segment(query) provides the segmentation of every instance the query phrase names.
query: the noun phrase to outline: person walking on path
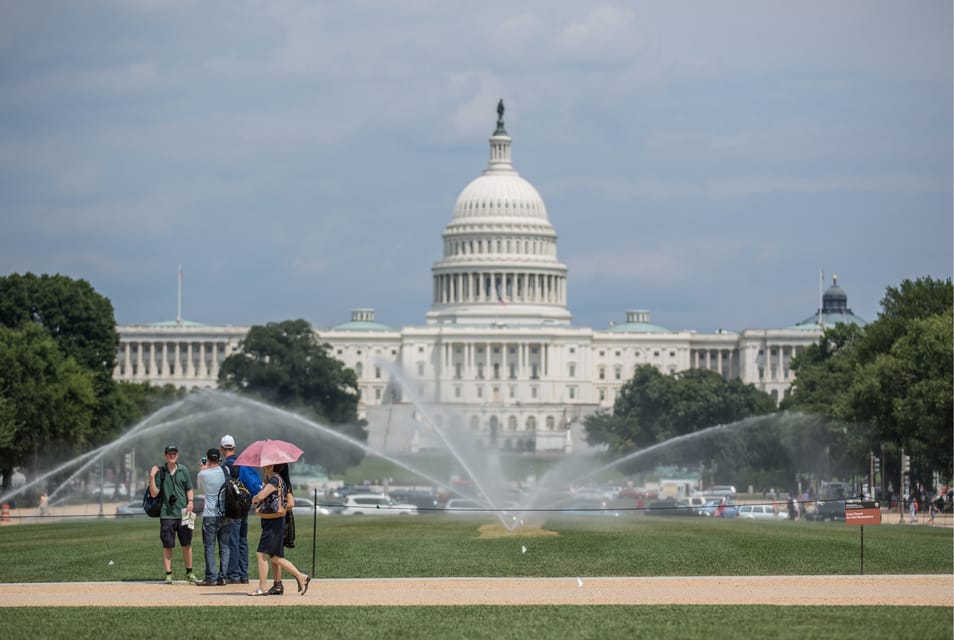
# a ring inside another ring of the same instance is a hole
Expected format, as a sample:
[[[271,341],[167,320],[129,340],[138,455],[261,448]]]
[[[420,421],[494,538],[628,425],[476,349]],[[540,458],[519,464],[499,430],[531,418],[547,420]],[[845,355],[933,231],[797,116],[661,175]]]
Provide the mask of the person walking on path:
[[[192,480],[188,470],[185,466],[178,463],[179,450],[175,444],[168,444],[164,451],[165,459],[164,472],[160,481],[162,497],[160,516],[160,539],[162,545],[166,584],[173,584],[172,571],[172,556],[177,536],[181,547],[187,582],[198,583],[192,567],[192,544],[193,530],[188,520],[184,521],[182,516],[192,516],[194,495]],[[150,496],[157,497],[160,493],[160,488],[156,483],[160,469],[157,465],[150,470],[149,483]]]
[[[266,596],[271,595],[267,584],[270,561],[275,563],[283,569],[294,575],[298,584],[298,593],[303,596],[307,592],[311,577],[297,569],[284,555],[284,533],[286,504],[286,489],[280,476],[276,473],[273,465],[267,465],[263,468],[265,480],[262,489],[251,499],[261,520],[262,526],[262,534],[257,550],[259,587],[247,595],[254,596]]]
[[[203,581],[197,583],[197,586],[218,586],[225,585],[230,559],[230,547],[229,542],[232,530],[232,520],[224,515],[225,504],[220,504],[221,491],[228,476],[228,470],[220,465],[221,456],[218,449],[213,448],[208,450],[198,475],[198,480],[205,493],[205,504],[202,521],[202,533],[205,562],[205,575]],[[219,565],[216,571],[216,542],[219,548]]]
[[[229,543],[230,550],[229,563],[226,579],[227,584],[249,584],[248,514],[243,517],[233,519]],[[229,472],[232,478],[240,480],[253,496],[261,490],[262,484],[257,473],[253,467],[233,466],[236,458],[236,447],[234,438],[230,435],[224,435],[220,442],[220,447],[226,463],[225,467]]]

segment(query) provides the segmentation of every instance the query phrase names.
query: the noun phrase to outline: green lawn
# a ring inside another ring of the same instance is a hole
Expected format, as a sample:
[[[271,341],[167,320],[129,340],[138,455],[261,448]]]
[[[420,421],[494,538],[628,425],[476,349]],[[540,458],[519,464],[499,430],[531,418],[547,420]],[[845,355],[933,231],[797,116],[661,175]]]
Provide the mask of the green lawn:
[[[493,519],[446,516],[411,517],[324,517],[318,519],[316,575],[323,578],[457,576],[596,576],[857,574],[859,570],[859,530],[835,523],[718,521],[698,518],[551,518],[545,527],[558,535],[542,536],[533,530],[495,538],[480,537],[479,526]],[[266,633],[284,638],[530,638],[548,636],[563,638],[842,638],[952,638],[952,609],[924,607],[615,606],[459,607],[293,607],[263,615],[262,608],[139,608],[0,608],[6,638],[153,638],[161,629],[183,639],[211,634],[225,621],[244,637]],[[0,527],[0,582],[159,580],[162,574],[157,521],[145,519],[104,519]],[[865,573],[890,574],[951,573],[954,562],[954,532],[949,529],[885,525],[865,528]],[[299,545],[288,555],[300,568],[311,570],[311,522],[299,521]],[[200,545],[196,542],[197,574],[202,572]],[[253,521],[251,538],[256,541],[258,523]],[[180,555],[175,553],[175,568],[181,572]]]

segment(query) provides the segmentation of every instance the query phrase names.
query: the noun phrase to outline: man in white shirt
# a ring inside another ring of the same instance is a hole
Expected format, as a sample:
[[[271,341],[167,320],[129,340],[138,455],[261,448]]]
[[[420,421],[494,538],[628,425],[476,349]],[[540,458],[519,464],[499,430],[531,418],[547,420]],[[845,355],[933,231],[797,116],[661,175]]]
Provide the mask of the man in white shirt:
[[[227,480],[227,471],[220,466],[220,453],[218,449],[209,449],[198,474],[198,483],[205,493],[205,506],[202,516],[202,533],[205,555],[205,578],[196,586],[221,586],[226,584],[226,576],[230,559],[230,548],[229,541],[232,528],[232,520],[224,515],[225,505],[220,503],[221,490]],[[216,571],[216,541],[219,548],[219,565]]]

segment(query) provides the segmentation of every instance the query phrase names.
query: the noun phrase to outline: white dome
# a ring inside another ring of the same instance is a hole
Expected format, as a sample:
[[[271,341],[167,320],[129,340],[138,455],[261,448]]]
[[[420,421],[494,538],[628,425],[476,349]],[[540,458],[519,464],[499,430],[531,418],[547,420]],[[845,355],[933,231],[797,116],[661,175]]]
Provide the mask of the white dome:
[[[463,189],[455,204],[453,216],[455,220],[478,217],[511,217],[534,218],[536,222],[547,219],[546,207],[541,196],[533,186],[514,171],[487,173],[476,178]]]

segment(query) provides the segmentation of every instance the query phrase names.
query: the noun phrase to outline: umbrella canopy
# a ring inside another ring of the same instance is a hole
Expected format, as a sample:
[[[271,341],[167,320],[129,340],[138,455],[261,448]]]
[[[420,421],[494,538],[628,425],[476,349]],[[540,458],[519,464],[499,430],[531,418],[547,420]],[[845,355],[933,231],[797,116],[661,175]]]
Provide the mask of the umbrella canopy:
[[[234,465],[260,467],[278,464],[296,462],[304,452],[293,444],[280,440],[271,440],[267,439],[253,442],[237,456]]]

